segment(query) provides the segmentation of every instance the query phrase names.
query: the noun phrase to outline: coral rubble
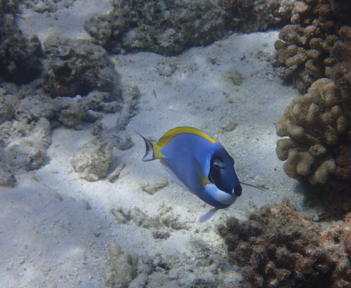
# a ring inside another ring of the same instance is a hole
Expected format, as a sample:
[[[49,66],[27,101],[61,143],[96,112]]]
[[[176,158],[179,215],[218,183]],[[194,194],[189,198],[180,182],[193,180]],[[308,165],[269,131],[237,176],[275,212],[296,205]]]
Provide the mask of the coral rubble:
[[[227,224],[218,227],[218,232],[224,239],[228,249],[228,254],[231,262],[241,267],[245,279],[254,287],[292,287],[327,288],[351,287],[350,248],[350,231],[351,227],[350,214],[346,217],[345,221],[340,221],[327,228],[313,221],[308,217],[296,212],[287,200],[281,205],[275,205],[262,207],[258,214],[251,215],[248,221],[241,222],[234,218],[228,219]]]
[[[113,53],[137,51],[150,51],[165,55],[175,55],[180,53],[187,48],[194,46],[207,45],[223,37],[225,31],[224,26],[224,12],[214,1],[208,0],[183,1],[179,0],[160,1],[112,0],[113,8],[108,14],[93,17],[87,20],[85,24],[86,31],[102,46]]]
[[[109,244],[108,251],[109,258],[105,283],[107,287],[127,287],[131,288],[144,287],[187,287],[210,288],[222,287],[224,288],[235,287],[240,288],[247,287],[238,283],[237,279],[232,279],[235,272],[229,263],[220,255],[209,248],[203,241],[196,239],[192,239],[189,243],[192,249],[193,257],[188,257],[184,258],[183,255],[159,253],[145,256],[129,253],[113,242]]]

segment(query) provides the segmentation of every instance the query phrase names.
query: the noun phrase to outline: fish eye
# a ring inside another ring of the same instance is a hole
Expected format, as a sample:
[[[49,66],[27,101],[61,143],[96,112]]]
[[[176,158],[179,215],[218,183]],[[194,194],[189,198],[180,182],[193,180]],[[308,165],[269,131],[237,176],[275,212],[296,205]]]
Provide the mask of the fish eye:
[[[220,165],[217,163],[213,163],[213,167],[214,167],[219,170],[220,169],[222,168],[221,165]]]

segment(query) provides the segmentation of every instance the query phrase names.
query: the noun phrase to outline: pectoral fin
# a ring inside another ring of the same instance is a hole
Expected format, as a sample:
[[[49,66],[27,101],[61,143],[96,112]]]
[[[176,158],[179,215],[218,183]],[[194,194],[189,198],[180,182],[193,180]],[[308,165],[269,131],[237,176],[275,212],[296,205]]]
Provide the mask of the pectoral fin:
[[[217,208],[213,207],[215,208],[213,208],[199,218],[198,221],[201,223],[208,221],[216,212],[219,209]]]

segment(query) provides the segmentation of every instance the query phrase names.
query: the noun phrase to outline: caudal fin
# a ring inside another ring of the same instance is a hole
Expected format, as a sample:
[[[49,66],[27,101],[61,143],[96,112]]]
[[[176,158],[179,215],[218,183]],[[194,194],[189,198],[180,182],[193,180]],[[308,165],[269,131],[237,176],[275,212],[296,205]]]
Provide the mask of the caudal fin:
[[[139,133],[135,131],[139,136],[141,136],[144,141],[146,150],[145,154],[142,159],[142,160],[146,162],[146,161],[150,161],[155,160],[155,156],[153,144],[147,139]]]

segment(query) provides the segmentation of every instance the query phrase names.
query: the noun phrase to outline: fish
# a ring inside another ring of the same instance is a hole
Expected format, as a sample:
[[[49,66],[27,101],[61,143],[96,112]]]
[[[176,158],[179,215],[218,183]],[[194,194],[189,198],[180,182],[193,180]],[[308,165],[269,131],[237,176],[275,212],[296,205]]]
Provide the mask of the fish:
[[[144,139],[146,151],[142,159],[144,161],[150,161],[158,159],[172,180],[184,189],[189,191],[198,197],[203,201],[213,207],[211,210],[199,218],[199,222],[205,222],[215,214],[218,209],[224,209],[233,204],[242,193],[242,189],[234,167],[234,160],[219,142],[202,131],[192,127],[177,127],[168,131],[159,139],[157,143],[153,143],[137,132]]]

